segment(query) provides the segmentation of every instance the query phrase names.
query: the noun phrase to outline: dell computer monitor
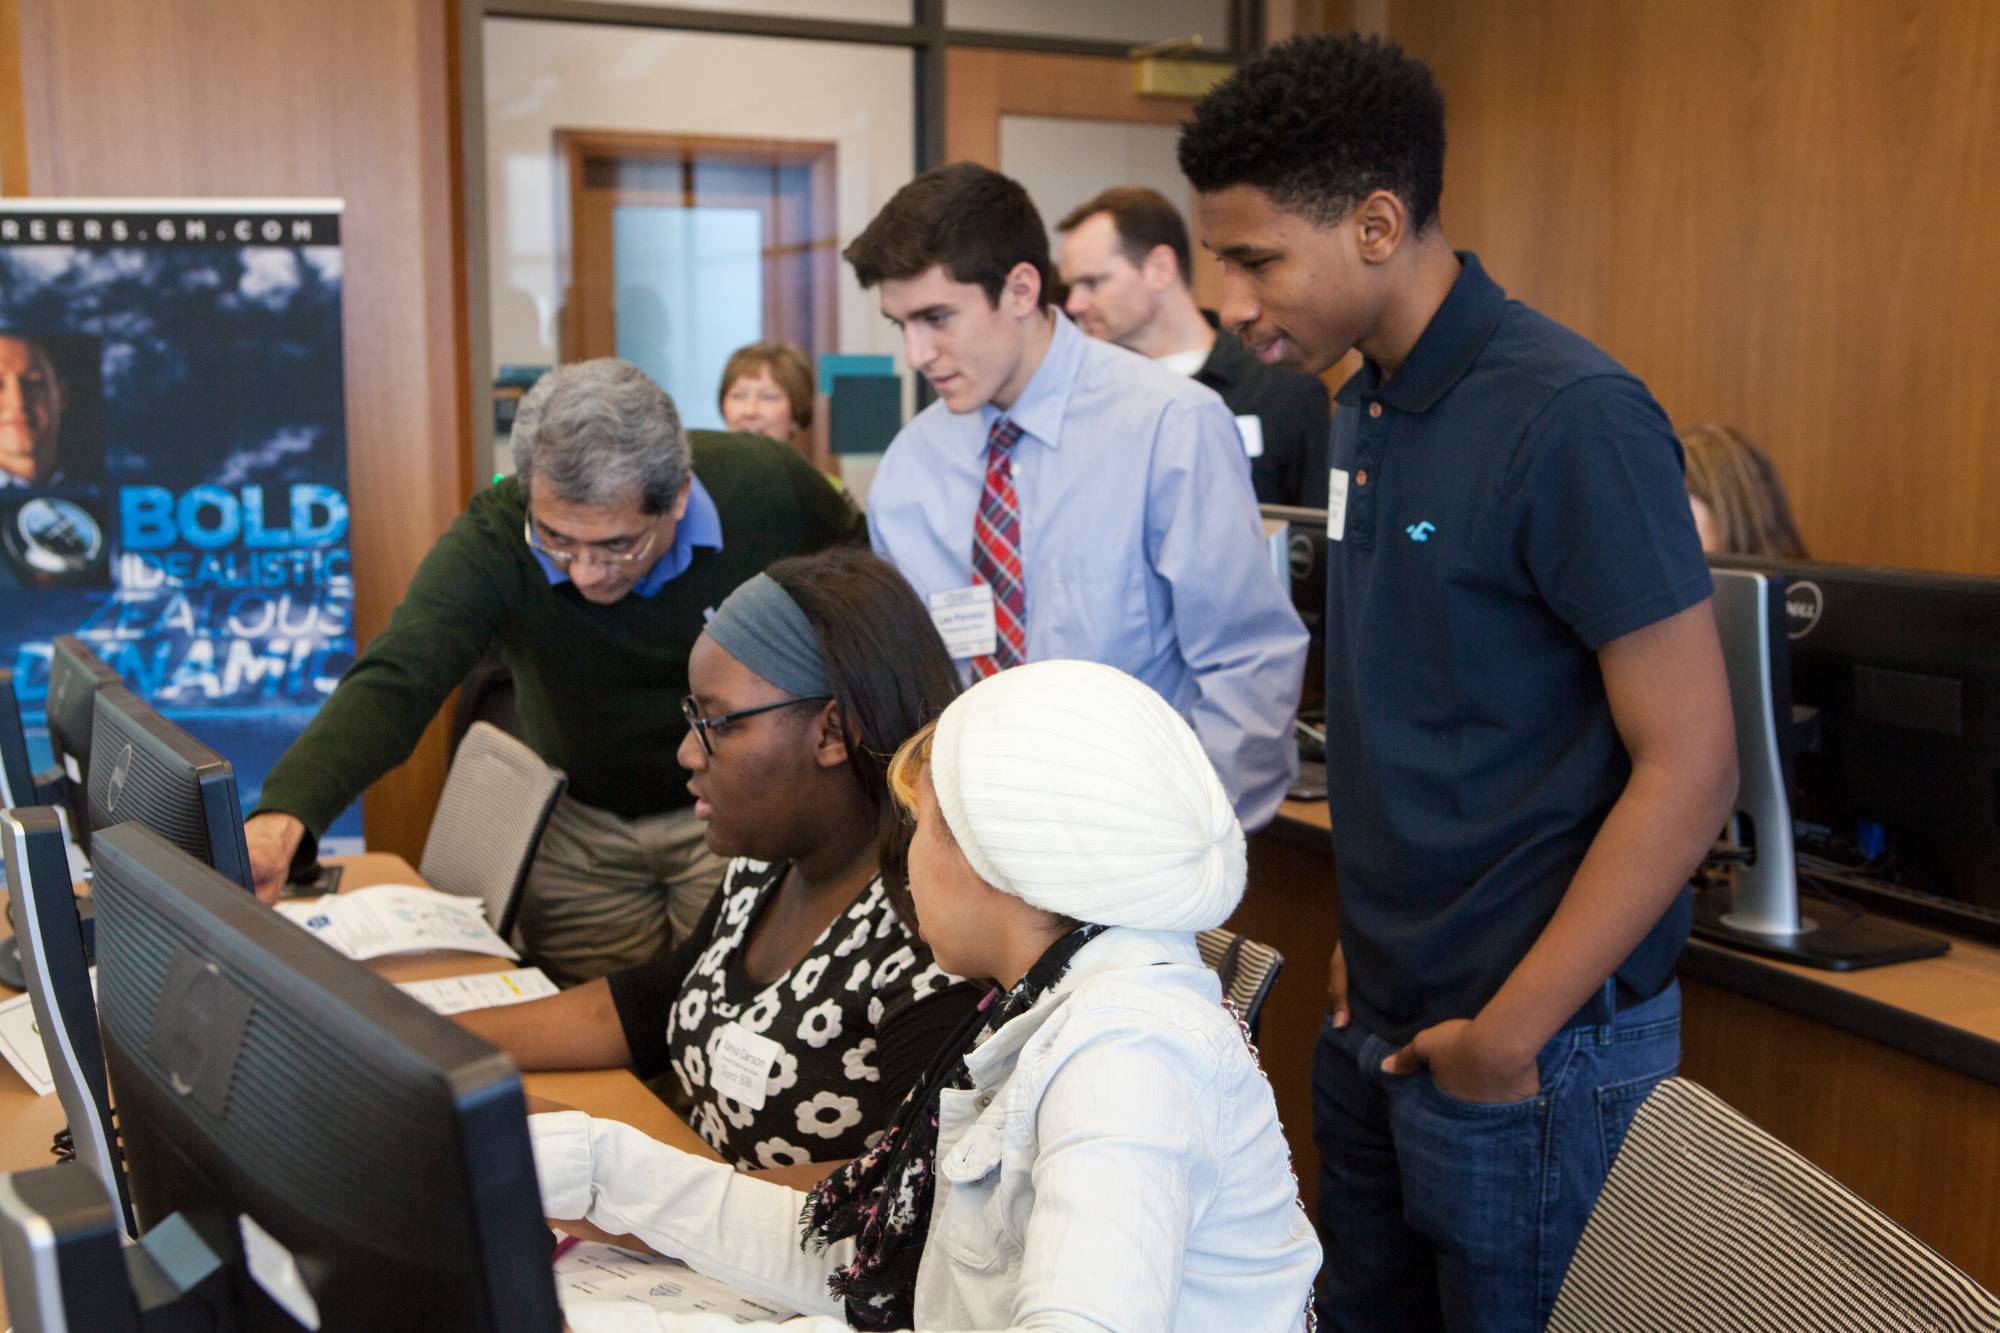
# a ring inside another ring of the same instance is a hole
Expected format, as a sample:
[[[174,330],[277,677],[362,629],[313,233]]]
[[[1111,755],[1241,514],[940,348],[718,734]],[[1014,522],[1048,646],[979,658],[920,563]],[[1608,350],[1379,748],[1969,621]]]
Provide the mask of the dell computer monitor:
[[[1790,693],[1791,673],[1785,618],[1786,581],[1780,574],[1720,567],[1714,571],[1713,607],[1731,700],[1739,780],[1727,842],[1726,883],[1707,887],[1695,900],[1694,931],[1706,939],[1808,965],[1843,971],[1936,955],[1947,948],[1944,941],[1883,922],[1823,896],[1802,896],[1795,855],[1790,793],[1796,737]]]
[[[234,772],[227,760],[166,719],[122,684],[97,691],[88,796],[88,821],[93,833],[135,819],[246,889],[253,887]]]
[[[120,676],[74,636],[64,635],[53,639],[45,709],[48,734],[54,758],[67,780],[63,803],[73,837],[87,850],[88,836],[86,795],[94,719],[94,697],[101,688],[122,683]]]
[[[1259,509],[1263,518],[1287,524],[1285,574],[1289,580],[1293,606],[1309,634],[1309,647],[1298,713],[1301,718],[1317,723],[1324,718],[1324,665],[1327,594],[1327,509],[1263,504]]]
[[[38,803],[34,774],[14,681],[14,674],[10,669],[0,668],[0,807],[9,808],[33,806]]]
[[[33,806],[0,811],[0,847],[19,963],[49,1070],[66,1118],[75,1157],[98,1176],[108,1198],[119,1202],[121,1230],[132,1234],[123,1171],[118,1162],[86,941],[71,881],[64,834],[54,808]]]
[[[1716,567],[1761,570],[1784,578],[1791,699],[1800,715],[1791,806],[1801,872],[1880,910],[1991,938],[2000,924],[2000,580],[1916,571],[1717,557]]]
[[[308,934],[145,827],[128,823],[100,832],[95,862],[102,1036],[138,1225],[148,1231],[177,1214],[221,1261],[236,1327],[251,1333],[281,1330],[445,1329],[497,1333],[555,1333],[561,1325],[519,1074],[503,1054]]]
[[[46,716],[51,745],[57,763],[63,766],[72,781],[84,782],[92,746],[93,699],[97,690],[107,685],[122,684],[121,676],[74,636],[64,635],[53,639],[46,705]]]

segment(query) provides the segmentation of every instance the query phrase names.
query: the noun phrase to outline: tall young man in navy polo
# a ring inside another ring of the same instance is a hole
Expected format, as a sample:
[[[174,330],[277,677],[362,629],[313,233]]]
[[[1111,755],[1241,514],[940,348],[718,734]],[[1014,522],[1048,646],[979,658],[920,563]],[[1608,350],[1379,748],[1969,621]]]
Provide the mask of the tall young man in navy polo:
[[[1331,453],[1326,681],[1330,804],[1341,901],[1340,940],[1330,965],[1330,1014],[1315,1057],[1325,1317],[1341,1329],[1540,1329],[1629,1118],[1652,1085],[1677,1068],[1679,997],[1672,970],[1689,922],[1686,881],[1725,819],[1735,788],[1733,731],[1707,572],[1685,498],[1678,447],[1666,417],[1640,382],[1584,339],[1506,296],[1471,253],[1454,253],[1441,230],[1444,102],[1427,69],[1391,43],[1351,35],[1293,40],[1250,63],[1199,103],[1180,141],[1180,162],[1198,192],[1203,236],[1225,263],[1222,320],[1264,359],[1322,372],[1356,347],[1365,363],[1338,393]]]

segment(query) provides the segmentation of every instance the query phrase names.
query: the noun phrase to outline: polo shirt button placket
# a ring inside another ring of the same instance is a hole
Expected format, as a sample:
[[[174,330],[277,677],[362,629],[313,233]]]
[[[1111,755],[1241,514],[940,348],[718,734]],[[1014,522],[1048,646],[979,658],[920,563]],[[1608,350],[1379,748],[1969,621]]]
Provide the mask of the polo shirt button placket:
[[[1354,464],[1354,492],[1349,504],[1347,519],[1347,541],[1356,548],[1365,549],[1373,546],[1375,510],[1375,488],[1370,486],[1374,473],[1379,471],[1379,461],[1383,446],[1382,403],[1374,399],[1365,406],[1369,422],[1360,429]]]

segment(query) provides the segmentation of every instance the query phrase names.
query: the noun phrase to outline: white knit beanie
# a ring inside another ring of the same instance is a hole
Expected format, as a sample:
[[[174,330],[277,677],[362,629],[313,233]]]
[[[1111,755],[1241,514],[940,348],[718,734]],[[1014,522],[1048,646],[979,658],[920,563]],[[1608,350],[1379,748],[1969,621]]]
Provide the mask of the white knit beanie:
[[[1085,661],[1049,660],[1007,669],[972,686],[942,712],[932,745],[930,773],[940,811],[971,867],[988,883],[1035,906],[1089,923],[1192,932],[1223,924],[1242,896],[1247,874],[1245,840],[1225,791],[1188,723],[1152,689],[1114,668]]]

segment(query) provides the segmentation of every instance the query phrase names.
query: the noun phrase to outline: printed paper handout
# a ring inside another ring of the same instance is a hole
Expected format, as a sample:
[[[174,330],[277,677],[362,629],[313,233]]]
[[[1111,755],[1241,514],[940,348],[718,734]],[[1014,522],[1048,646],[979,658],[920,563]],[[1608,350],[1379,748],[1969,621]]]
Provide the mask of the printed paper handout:
[[[394,954],[446,950],[474,952],[518,961],[518,955],[487,923],[483,904],[476,899],[445,894],[427,887],[382,885],[326,897],[278,902],[275,909],[348,957],[360,961]]]
[[[673,1314],[713,1313],[744,1323],[783,1321],[797,1313],[702,1275],[674,1260],[588,1241],[571,1248],[557,1259],[555,1273],[558,1295],[568,1321],[576,1333],[625,1328],[633,1311],[644,1310]]]
[[[439,1014],[448,1015],[484,1008],[515,1004],[556,994],[559,990],[538,967],[405,983],[398,983],[400,988]]]

